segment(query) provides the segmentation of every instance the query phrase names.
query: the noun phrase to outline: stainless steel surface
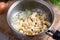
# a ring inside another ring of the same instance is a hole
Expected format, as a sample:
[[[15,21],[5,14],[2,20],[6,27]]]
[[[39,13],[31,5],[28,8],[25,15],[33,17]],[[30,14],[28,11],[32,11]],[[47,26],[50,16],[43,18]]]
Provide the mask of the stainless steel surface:
[[[0,32],[0,40],[9,40],[9,36],[6,35]]]
[[[7,18],[8,23],[14,34],[17,34],[15,35],[19,38],[23,38],[21,37],[27,36],[25,35],[20,33],[15,30],[12,26],[10,20],[11,15],[12,15],[17,12],[20,11],[22,11],[26,9],[30,9],[28,10],[34,9],[39,10],[41,13],[41,11],[45,12],[45,13],[47,16],[48,21],[52,22],[50,23],[53,24],[54,18],[54,13],[52,9],[49,4],[44,1],[38,0],[33,0],[25,1],[21,0],[23,1],[17,1],[13,4],[12,5],[9,9],[8,11]],[[43,33],[39,34],[37,35],[43,35],[41,34]]]

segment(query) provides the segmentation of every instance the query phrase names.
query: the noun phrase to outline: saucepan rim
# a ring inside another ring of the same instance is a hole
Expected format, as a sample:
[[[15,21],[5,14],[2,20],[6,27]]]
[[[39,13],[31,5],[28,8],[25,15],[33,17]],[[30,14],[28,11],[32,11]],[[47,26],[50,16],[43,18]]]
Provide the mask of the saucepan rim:
[[[12,9],[21,2],[24,0],[20,1],[16,1],[16,2],[12,4],[7,13],[7,20],[8,24],[12,30],[16,32],[18,34],[26,35],[19,32],[15,29],[14,30],[14,26],[13,28],[9,20],[11,19],[9,18],[11,13]],[[53,24],[54,20],[54,13],[51,7],[47,2],[43,1],[39,0],[41,1],[36,1],[47,7],[47,9],[48,7],[51,12],[53,20],[52,25],[51,24],[50,29]],[[41,34],[36,34],[39,35]],[[36,35],[31,35],[34,36]],[[48,30],[49,30],[49,29],[48,28]],[[45,33],[45,32],[44,31],[44,33]]]

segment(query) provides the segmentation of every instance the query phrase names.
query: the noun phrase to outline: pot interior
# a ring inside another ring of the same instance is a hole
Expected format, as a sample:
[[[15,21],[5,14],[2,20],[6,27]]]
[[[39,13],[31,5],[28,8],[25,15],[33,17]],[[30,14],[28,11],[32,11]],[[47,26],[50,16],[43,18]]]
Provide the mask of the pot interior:
[[[10,19],[11,15],[12,15],[17,12],[21,11],[25,11],[26,9],[30,10],[35,9],[36,11],[45,13],[47,17],[47,19],[52,25],[54,17],[53,14],[52,10],[50,10],[47,6],[42,3],[34,1],[23,1],[21,2],[14,7],[11,11],[9,17],[9,19]],[[9,21],[10,21],[10,20],[9,20]]]

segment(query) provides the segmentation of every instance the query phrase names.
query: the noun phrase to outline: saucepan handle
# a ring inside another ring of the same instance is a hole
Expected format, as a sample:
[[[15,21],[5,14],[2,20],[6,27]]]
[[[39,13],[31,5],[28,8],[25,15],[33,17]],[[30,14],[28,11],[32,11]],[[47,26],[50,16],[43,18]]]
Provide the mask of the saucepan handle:
[[[52,37],[57,40],[59,40],[60,38],[60,31],[56,30],[56,31],[53,35]]]
[[[53,38],[53,39],[58,40],[60,39],[60,31],[58,30],[56,30],[55,34],[54,32],[50,30],[49,29],[46,33]]]

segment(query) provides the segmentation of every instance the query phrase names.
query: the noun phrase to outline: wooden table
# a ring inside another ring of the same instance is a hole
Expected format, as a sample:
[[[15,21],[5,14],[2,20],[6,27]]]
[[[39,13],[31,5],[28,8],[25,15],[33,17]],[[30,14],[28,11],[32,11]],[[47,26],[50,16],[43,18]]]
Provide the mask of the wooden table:
[[[3,13],[5,14],[1,14],[0,17],[0,32],[1,32],[9,36],[14,40],[18,40],[20,39],[16,38],[16,36],[12,33],[10,28],[7,22],[7,13]],[[60,18],[60,13],[59,15],[60,11],[57,11],[55,8],[57,7],[53,6],[52,7],[55,13],[55,18],[54,25],[53,25],[56,30],[57,26],[60,26],[58,24],[60,23],[59,20],[60,22],[59,16]],[[42,36],[44,37],[35,37],[32,39],[30,40],[54,40],[52,38],[47,35]]]

